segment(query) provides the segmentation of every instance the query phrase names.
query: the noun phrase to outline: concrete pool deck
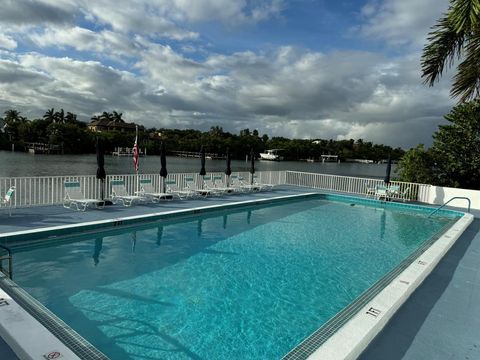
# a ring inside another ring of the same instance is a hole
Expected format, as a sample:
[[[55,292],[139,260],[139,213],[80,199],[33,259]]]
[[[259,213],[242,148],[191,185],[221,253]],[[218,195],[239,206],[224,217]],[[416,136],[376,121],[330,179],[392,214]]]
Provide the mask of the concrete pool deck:
[[[480,358],[480,340],[477,335],[480,331],[480,255],[480,213],[476,213],[474,222],[462,235],[432,273],[395,315],[390,322],[361,356],[361,360],[376,359],[472,359]],[[0,214],[0,233],[37,229],[61,225],[70,225],[84,222],[145,214],[153,212],[178,210],[197,207],[300,194],[319,191],[313,189],[282,186],[271,192],[253,193],[195,200],[170,201],[159,204],[147,204],[126,208],[118,206],[109,206],[102,210],[90,209],[83,213],[65,209],[61,206],[54,206],[18,209],[13,210],[11,219],[6,213]],[[0,338],[0,359],[18,359]]]

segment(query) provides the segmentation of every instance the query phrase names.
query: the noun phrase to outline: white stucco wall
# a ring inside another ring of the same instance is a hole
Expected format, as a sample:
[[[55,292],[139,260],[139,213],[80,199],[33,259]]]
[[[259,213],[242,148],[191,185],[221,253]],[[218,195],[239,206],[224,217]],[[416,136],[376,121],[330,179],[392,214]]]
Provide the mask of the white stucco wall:
[[[471,203],[471,209],[480,210],[480,191],[476,190],[471,190],[454,188],[433,186],[429,186],[428,192],[428,196],[422,200],[430,204],[441,205],[449,200],[454,197],[466,197],[470,199]],[[449,207],[450,206],[466,209],[468,205],[467,201],[463,199],[456,199],[449,203]]]

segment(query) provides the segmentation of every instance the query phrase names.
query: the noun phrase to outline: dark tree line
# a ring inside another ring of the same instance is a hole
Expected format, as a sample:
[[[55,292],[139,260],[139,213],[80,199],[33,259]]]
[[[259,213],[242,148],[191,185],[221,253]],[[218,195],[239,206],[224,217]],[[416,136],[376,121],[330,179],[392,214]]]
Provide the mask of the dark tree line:
[[[342,160],[350,158],[367,159],[378,161],[385,159],[390,155],[395,160],[400,159],[404,152],[401,148],[393,149],[388,146],[375,144],[361,140],[319,140],[315,142],[311,140],[291,139],[280,137],[270,137],[266,134],[260,135],[257,130],[242,129],[238,135],[223,131],[223,127],[215,126],[206,132],[192,129],[181,130],[177,129],[149,129],[139,126],[139,147],[147,149],[148,154],[158,154],[160,141],[165,141],[168,152],[179,151],[186,151],[197,152],[203,144],[207,152],[223,155],[228,147],[233,159],[244,159],[252,147],[257,154],[271,148],[284,149],[283,154],[287,160],[298,160],[312,158],[318,159],[322,154],[339,155]],[[96,137],[100,136],[104,141],[104,145],[107,152],[113,151],[115,147],[132,147],[135,134],[130,131],[93,132],[88,129],[86,123],[78,120],[76,114],[52,108],[46,111],[42,118],[30,120],[23,116],[16,110],[5,111],[3,119],[1,117],[0,149],[8,150],[14,142],[16,150],[24,150],[26,143],[37,142],[63,146],[64,153],[71,154],[94,153]],[[123,114],[118,112],[114,111],[91,117],[92,120],[107,120],[116,123],[124,123]]]

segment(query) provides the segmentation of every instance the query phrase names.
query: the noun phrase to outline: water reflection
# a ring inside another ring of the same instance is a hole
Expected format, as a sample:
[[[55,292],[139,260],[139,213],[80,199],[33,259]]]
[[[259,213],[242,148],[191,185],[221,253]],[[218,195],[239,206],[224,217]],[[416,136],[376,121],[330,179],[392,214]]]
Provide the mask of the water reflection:
[[[97,266],[99,262],[99,258],[101,250],[102,250],[103,242],[103,237],[99,237],[101,238],[96,238],[95,241],[94,252],[92,256],[94,262],[94,266]]]
[[[197,237],[200,238],[201,238],[202,233],[203,221],[202,219],[199,219],[197,223]]]
[[[157,231],[157,238],[156,245],[159,246],[161,245],[161,243],[163,235],[163,230],[164,226],[163,225],[159,225],[161,226],[158,226]]]
[[[382,213],[380,220],[380,238],[382,242],[383,242],[385,238],[386,220],[386,212],[385,209]]]
[[[134,253],[135,253],[135,251],[137,240],[137,233],[135,230],[132,234],[131,239],[131,244],[132,244],[131,248],[131,252]]]

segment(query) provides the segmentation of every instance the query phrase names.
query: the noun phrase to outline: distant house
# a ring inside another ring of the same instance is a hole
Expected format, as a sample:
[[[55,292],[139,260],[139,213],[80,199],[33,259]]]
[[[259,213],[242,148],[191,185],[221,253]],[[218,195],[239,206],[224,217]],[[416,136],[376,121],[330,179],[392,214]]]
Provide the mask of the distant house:
[[[93,120],[87,125],[88,129],[94,132],[108,132],[112,131],[129,132],[135,132],[136,126],[134,123],[116,122],[112,120],[101,119],[99,120]]]
[[[312,141],[312,144],[317,144],[315,145],[321,144],[322,141],[320,140],[316,140]]]

